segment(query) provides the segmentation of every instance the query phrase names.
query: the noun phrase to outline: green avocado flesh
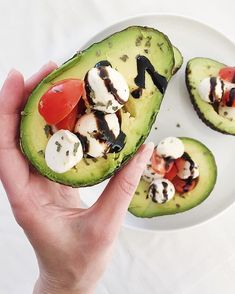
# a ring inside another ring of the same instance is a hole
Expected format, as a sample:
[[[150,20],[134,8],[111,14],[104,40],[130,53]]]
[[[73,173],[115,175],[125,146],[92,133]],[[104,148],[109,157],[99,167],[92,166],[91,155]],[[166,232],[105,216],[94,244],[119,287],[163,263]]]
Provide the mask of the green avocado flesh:
[[[198,141],[194,139],[190,138],[180,138],[183,142],[185,147],[185,151],[189,154],[193,161],[198,164],[200,173],[198,182],[196,186],[192,191],[182,194],[175,193],[175,196],[169,201],[163,204],[158,204],[153,202],[151,198],[147,198],[150,183],[147,182],[141,179],[137,189],[129,207],[129,212],[138,217],[149,218],[158,216],[174,214],[182,212],[191,209],[199,204],[207,198],[213,189],[216,182],[217,174],[217,169],[214,157],[210,150],[204,145]]]
[[[138,99],[134,99],[131,95],[128,101],[121,110],[122,122],[121,129],[126,135],[126,142],[125,146],[121,152],[109,154],[105,157],[95,159],[91,158],[87,158],[82,160],[73,168],[67,172],[62,174],[57,173],[48,168],[44,158],[44,152],[50,136],[47,136],[45,130],[46,123],[38,111],[38,104],[41,97],[54,83],[65,79],[74,78],[84,79],[86,73],[90,69],[98,62],[102,60],[108,60],[112,65],[116,69],[123,75],[129,86],[130,92],[137,88],[134,79],[137,75],[137,70],[136,57],[141,54],[147,57],[159,74],[164,75],[168,81],[171,78],[174,65],[174,56],[172,46],[169,40],[163,33],[151,28],[133,26],[114,34],[100,42],[94,44],[87,49],[76,54],[75,56],[45,78],[31,94],[23,112],[20,130],[21,146],[24,153],[36,169],[43,175],[54,181],[75,187],[90,186],[98,183],[109,177],[123,164],[129,160],[136,152],[139,147],[144,141],[149,133],[159,111],[163,96],[154,84],[149,74],[145,73],[145,89],[143,89],[143,95]]]
[[[192,103],[199,116],[204,123],[213,129],[222,133],[226,134],[235,135],[235,122],[227,119],[221,116],[214,110],[213,106],[206,102],[202,100],[197,90],[198,86],[203,79],[207,77],[218,76],[219,70],[224,67],[226,67],[226,65],[210,59],[206,58],[194,58],[189,61],[186,68],[186,82]]]
[[[173,45],[173,50],[175,62],[174,67],[172,71],[173,76],[175,73],[176,75],[176,73],[181,67],[183,63],[183,57],[181,53],[178,48],[177,48],[174,46]]]

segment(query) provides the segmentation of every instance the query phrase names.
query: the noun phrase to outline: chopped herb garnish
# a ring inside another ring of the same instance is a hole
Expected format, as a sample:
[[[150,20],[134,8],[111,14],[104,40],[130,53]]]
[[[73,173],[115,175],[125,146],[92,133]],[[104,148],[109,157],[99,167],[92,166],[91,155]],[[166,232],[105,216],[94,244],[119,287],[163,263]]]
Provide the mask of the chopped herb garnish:
[[[64,137],[62,135],[61,140],[64,140]]]
[[[108,107],[112,105],[112,101],[110,100],[108,100],[108,102],[106,106],[106,109],[110,108]]]
[[[101,54],[101,51],[99,50],[96,51],[96,55],[98,58]]]
[[[112,107],[113,111],[117,111],[118,107],[119,106],[114,106]]]
[[[180,206],[177,202],[176,204],[176,207],[179,208],[180,208]]]
[[[151,47],[151,41],[152,37],[151,36],[147,36],[147,40],[145,44],[146,47]]]
[[[157,43],[158,48],[159,47],[161,51],[163,51],[162,46],[165,44],[163,43]]]
[[[99,159],[95,158],[90,159],[95,163],[98,161],[98,160]]]
[[[97,102],[96,105],[97,106],[105,107],[106,105],[105,104],[101,102]]]
[[[143,38],[142,36],[138,36],[135,43],[137,45],[135,46],[140,46],[141,44],[141,40],[142,42]]]
[[[39,150],[37,153],[41,156],[44,156],[44,151],[43,150]]]
[[[153,129],[157,130],[159,128],[156,127]]]
[[[69,156],[69,150],[66,151],[66,156]]]
[[[57,147],[56,151],[59,152],[60,152],[60,151],[62,147],[62,145],[57,141],[56,140],[55,144]]]
[[[129,58],[128,55],[125,54],[120,57],[120,58],[123,62],[127,62],[125,61]]]
[[[74,144],[73,154],[75,157],[78,150],[80,143],[78,142]]]
[[[136,195],[140,195],[140,192],[136,191],[135,193]]]
[[[180,128],[181,127],[179,123],[177,123],[176,126],[178,128]]]
[[[88,166],[91,164],[85,159],[87,158],[83,158],[84,163]]]
[[[149,52],[149,50],[148,49],[144,49],[144,51],[147,55]]]
[[[51,137],[49,136],[53,134],[51,127],[52,126],[46,125],[45,124],[44,131],[45,133],[47,138]]]
[[[228,114],[227,110],[226,112],[225,110],[224,115],[227,116]]]

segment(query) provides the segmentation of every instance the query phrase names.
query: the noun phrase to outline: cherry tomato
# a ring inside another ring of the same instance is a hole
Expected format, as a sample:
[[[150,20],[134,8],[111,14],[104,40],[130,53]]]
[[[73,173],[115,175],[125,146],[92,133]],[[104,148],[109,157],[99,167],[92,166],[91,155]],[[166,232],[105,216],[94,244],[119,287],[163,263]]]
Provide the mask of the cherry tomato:
[[[164,178],[165,178],[171,181],[176,177],[178,170],[175,164],[173,164],[172,168],[165,174]]]
[[[83,94],[84,90],[84,81],[77,79],[69,79],[61,81],[54,84],[41,98],[38,107],[39,112],[44,118],[48,124],[53,125],[57,124],[70,114],[79,101]]]
[[[191,180],[190,182],[186,180],[181,179],[177,176],[172,180],[173,186],[174,184],[175,190],[179,193],[185,193],[191,191],[195,188],[197,182],[196,179]]]
[[[224,105],[231,107],[235,107],[235,93],[234,89],[229,90],[231,91],[226,91],[223,96],[222,98],[222,102],[220,102]]]
[[[226,68],[222,68],[219,72],[219,77],[223,80],[233,83],[235,83],[235,67],[224,67]]]
[[[152,155],[151,160],[152,169],[157,173],[161,175],[165,175],[168,171],[169,172],[173,165],[173,161],[169,162],[167,162],[164,158],[157,155],[155,151],[154,151]]]
[[[85,103],[83,99],[80,99],[80,100],[77,105],[76,105],[72,111],[73,112],[70,112],[68,116],[67,116],[61,121],[55,125],[56,129],[58,130],[62,129],[66,130],[73,131],[78,117],[79,115],[83,115],[85,112]]]

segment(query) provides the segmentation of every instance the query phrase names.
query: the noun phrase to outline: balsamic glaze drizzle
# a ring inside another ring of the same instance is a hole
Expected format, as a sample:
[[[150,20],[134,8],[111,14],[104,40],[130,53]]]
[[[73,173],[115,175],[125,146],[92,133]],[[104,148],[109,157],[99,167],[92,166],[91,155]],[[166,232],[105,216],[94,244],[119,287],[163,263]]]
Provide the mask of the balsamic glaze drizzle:
[[[168,83],[166,78],[158,73],[150,61],[146,56],[142,55],[138,55],[136,58],[137,62],[137,75],[134,80],[136,85],[141,89],[145,88],[145,70],[149,74],[154,84],[163,95],[165,91]],[[141,97],[135,92],[137,90],[133,90],[131,94],[135,94],[131,96],[135,97],[133,98],[137,98]]]
[[[185,180],[185,184],[183,188],[184,193],[185,192],[188,192],[194,179],[193,178],[193,170],[195,166],[195,164],[193,160],[191,158],[189,154],[185,152],[182,156],[182,158],[189,162],[190,166],[189,168],[192,175]]]
[[[229,99],[226,104],[227,106],[232,107],[234,102],[235,102],[235,88],[232,88],[229,93]]]
[[[98,63],[96,63],[94,67],[97,68],[101,67],[108,66],[112,67],[111,63],[107,60],[103,60],[99,61]]]

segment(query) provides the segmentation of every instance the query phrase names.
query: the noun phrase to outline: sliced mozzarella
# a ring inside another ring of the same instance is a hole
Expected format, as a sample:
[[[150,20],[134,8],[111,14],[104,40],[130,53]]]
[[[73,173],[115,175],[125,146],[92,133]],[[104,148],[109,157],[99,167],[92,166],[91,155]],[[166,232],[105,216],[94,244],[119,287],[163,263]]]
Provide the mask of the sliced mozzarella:
[[[81,143],[77,136],[67,130],[59,130],[51,136],[46,147],[45,154],[45,159],[47,164],[50,169],[58,173],[63,173],[69,170],[74,166],[81,160],[83,156],[83,152]]]
[[[93,68],[88,72],[86,80],[91,92],[87,94],[92,101],[94,105],[91,105],[94,109],[102,111],[106,113],[114,113],[123,106],[124,103],[128,101],[129,95],[129,89],[127,83],[122,75],[116,70],[109,66],[101,66],[103,67]]]
[[[201,98],[203,100],[209,103],[213,103],[216,101],[221,101],[222,97],[224,92],[230,90],[234,87],[234,84],[224,81],[216,77],[207,77],[201,81],[198,87],[198,91]]]
[[[92,112],[88,114],[83,115],[77,122],[75,128],[75,132],[81,135],[86,138],[87,144],[86,148],[87,150],[87,154],[93,157],[101,157],[109,151],[110,143],[113,138],[117,138],[120,132],[120,127],[119,123],[118,118],[115,114],[102,114],[98,118],[97,114]],[[103,127],[103,129],[100,128]]]
[[[149,161],[142,175],[142,179],[146,181],[147,182],[151,183],[154,180],[159,178],[163,178],[163,175],[157,173],[152,169],[151,165],[151,161]]]
[[[230,120],[235,120],[235,107],[232,107],[221,105],[220,104],[218,109],[219,115],[220,115]]]
[[[194,161],[193,167],[190,162],[186,160],[183,160],[179,162],[181,163],[179,164],[178,165],[176,161],[176,167],[177,165],[178,172],[177,174],[179,178],[184,179],[188,179],[189,177],[196,178],[199,176],[199,170],[198,166]]]
[[[182,141],[178,138],[174,137],[168,137],[159,142],[156,148],[156,153],[160,156],[164,158],[169,157],[175,159],[176,159],[182,156],[184,152],[184,145]]]
[[[175,191],[174,185],[168,180],[166,179],[155,179],[150,185],[148,193],[148,196],[155,202],[162,204],[170,200],[174,197]]]

